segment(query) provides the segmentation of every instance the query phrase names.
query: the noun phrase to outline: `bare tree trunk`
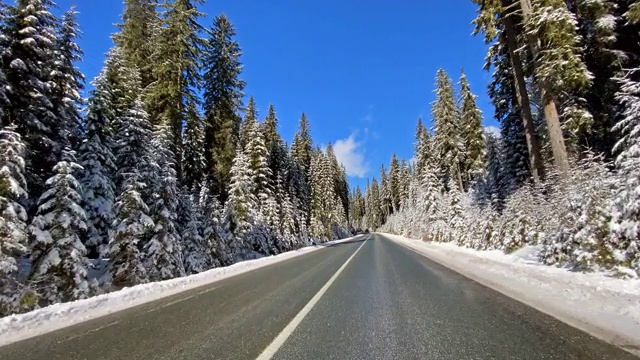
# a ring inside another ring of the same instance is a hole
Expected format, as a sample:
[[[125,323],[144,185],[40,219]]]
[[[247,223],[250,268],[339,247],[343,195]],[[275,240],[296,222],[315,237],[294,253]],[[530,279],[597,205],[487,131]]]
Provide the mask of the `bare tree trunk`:
[[[569,170],[569,164],[568,157],[558,113],[550,83],[544,79],[539,79],[539,85],[543,102],[545,118],[552,149],[555,165],[562,174],[567,174]],[[532,11],[531,0],[519,0],[525,21],[531,16]],[[527,38],[530,48],[535,59],[539,51],[537,41],[538,40],[529,35]]]
[[[527,143],[531,170],[534,181],[537,182],[544,178],[544,166],[541,155],[541,149],[536,137],[535,128],[530,103],[529,96],[526,88],[524,72],[521,59],[517,51],[518,47],[516,36],[516,31],[514,23],[508,14],[502,14],[501,18],[504,26],[504,31],[511,62],[514,73],[514,79],[518,104],[521,110],[522,119],[525,131],[525,135]],[[501,0],[504,7],[508,6],[508,0]]]

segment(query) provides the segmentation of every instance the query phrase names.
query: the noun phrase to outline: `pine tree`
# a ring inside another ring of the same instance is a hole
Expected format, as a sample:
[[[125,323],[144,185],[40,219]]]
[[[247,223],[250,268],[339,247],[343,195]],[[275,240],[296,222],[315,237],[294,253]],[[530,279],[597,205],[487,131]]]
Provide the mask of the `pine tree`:
[[[184,225],[181,234],[183,246],[183,252],[185,272],[187,275],[199,273],[209,269],[212,265],[211,253],[210,253],[204,235],[203,237],[204,224],[203,220],[205,216],[203,209],[195,200],[193,195],[188,195],[183,191],[180,204],[181,211],[180,223]]]
[[[584,148],[590,148],[609,157],[615,140],[615,133],[610,130],[615,124],[617,117],[613,115],[612,110],[618,105],[614,95],[619,89],[619,85],[615,78],[620,74],[620,66],[626,62],[629,57],[617,48],[618,12],[622,7],[609,0],[567,2],[569,10],[574,13],[577,21],[577,30],[580,37],[583,49],[583,61],[593,77],[591,86],[579,92],[565,103],[571,105],[583,107],[589,111],[592,117],[581,117],[577,120],[588,120],[581,123],[574,120],[564,126],[571,130],[570,134],[577,140],[578,151]]]
[[[75,63],[81,61],[83,53],[76,41],[79,34],[75,6],[63,14],[61,26],[58,30],[55,54],[54,71],[52,78],[54,86],[52,96],[52,100],[56,115],[63,123],[61,130],[66,145],[77,149],[81,140],[81,117],[79,107],[82,103],[82,99],[80,93],[83,89],[84,75],[75,67]]]
[[[247,117],[246,124],[246,135],[248,141],[246,145],[245,154],[249,160],[249,167],[252,175],[253,185],[258,204],[262,219],[275,217],[273,211],[279,211],[268,204],[274,199],[274,190],[271,181],[272,174],[268,164],[269,156],[262,133],[260,130],[256,117]]]
[[[149,241],[144,244],[144,265],[150,280],[155,281],[168,279],[185,275],[182,255],[181,240],[175,223],[178,206],[179,193],[177,183],[175,157],[171,151],[172,143],[172,129],[164,124],[156,127],[153,138],[153,147],[156,151],[154,165],[156,165],[158,178],[151,183],[153,190],[153,196],[150,200],[149,212],[155,226]]]
[[[154,80],[145,91],[145,102],[152,121],[156,124],[165,124],[171,128],[171,149],[176,159],[176,170],[179,178],[182,177],[181,161],[182,157],[182,145],[183,123],[197,119],[189,116],[189,111],[195,107],[198,101],[196,92],[201,82],[199,68],[204,41],[199,35],[204,30],[198,23],[198,19],[205,15],[197,10],[196,5],[203,3],[203,0],[175,0],[171,2],[167,1],[161,5],[163,12],[157,39],[150,61],[153,65],[152,69]]]
[[[238,151],[234,159],[234,163],[231,170],[231,182],[229,192],[229,198],[225,206],[226,218],[230,231],[237,236],[242,236],[247,234],[251,229],[251,225],[255,216],[255,212],[258,201],[255,195],[255,187],[253,179],[253,174],[250,167],[250,160],[242,151]],[[236,250],[240,247],[236,245]]]
[[[395,153],[394,155],[393,153],[390,165],[388,183],[389,191],[391,199],[392,205],[392,212],[398,212],[400,205],[400,175],[401,177],[399,162]]]
[[[100,255],[104,246],[108,243],[108,232],[113,221],[113,203],[115,199],[115,185],[112,179],[115,173],[115,158],[112,151],[114,145],[112,126],[112,113],[108,81],[104,69],[93,82],[94,89],[91,93],[88,103],[87,115],[84,121],[85,133],[85,138],[79,150],[79,161],[84,170],[79,178],[83,191],[83,205],[86,215],[88,228],[84,243],[90,257],[96,257]]]
[[[239,144],[241,149],[245,149],[250,141],[252,140],[254,123],[256,123],[258,118],[258,113],[253,96],[251,96],[246,107],[244,117],[240,125],[239,140]]]
[[[464,143],[465,152],[463,169],[465,173],[464,178],[467,182],[467,187],[472,182],[479,177],[479,173],[484,169],[486,160],[486,147],[483,130],[482,119],[482,113],[476,103],[476,97],[471,91],[470,86],[463,69],[460,81],[460,111],[462,126],[462,136]]]
[[[194,105],[188,109],[187,114],[188,121],[186,123],[183,145],[183,183],[187,190],[198,193],[200,185],[205,177],[205,161],[203,147],[203,126],[202,121]]]
[[[529,47],[534,57],[536,79],[540,89],[540,93],[544,108],[546,122],[556,167],[566,176],[569,169],[569,160],[557,108],[557,94],[563,91],[579,90],[590,85],[592,77],[581,58],[579,43],[580,39],[577,35],[575,17],[568,10],[564,1],[560,0],[543,0],[532,2],[528,0],[520,0],[521,7],[523,12],[525,33],[528,37]],[[576,117],[590,116],[580,109],[580,111],[572,110],[567,114],[576,121],[583,122]]]
[[[75,157],[72,151],[64,151],[63,159],[54,168],[55,175],[46,181],[47,190],[40,197],[38,210],[29,227],[33,240],[31,247],[32,268],[29,278],[32,285],[37,292],[43,304],[49,304],[86,298],[91,295],[92,290],[87,278],[89,262],[86,257],[86,250],[81,241],[81,233],[86,230],[86,217],[84,211],[80,206],[82,189],[74,174],[83,168],[75,162]]]
[[[154,53],[155,41],[158,37],[160,26],[160,20],[157,13],[156,6],[156,0],[124,0],[124,11],[122,15],[122,24],[119,24],[120,32],[114,35],[113,39],[122,53],[123,58],[127,67],[132,68],[139,69],[140,73],[140,87],[145,90],[149,85],[155,81],[153,70],[154,63],[150,61]]]
[[[11,128],[0,130],[0,181],[0,316],[12,313],[17,306],[19,298],[19,284],[15,275],[18,270],[18,257],[26,253],[27,249],[26,244],[28,239],[27,226],[27,214],[21,203],[28,197],[25,175],[25,157],[26,149],[21,137]]]
[[[612,129],[619,132],[622,136],[614,148],[614,151],[619,153],[616,163],[620,171],[620,178],[617,193],[613,201],[611,211],[612,216],[611,225],[613,238],[609,240],[615,243],[614,248],[623,250],[624,265],[633,268],[640,275],[640,218],[640,83],[632,80],[628,76],[622,80],[621,92],[616,96],[625,107],[622,120]],[[635,69],[631,72],[640,71],[640,69]]]
[[[427,161],[431,154],[430,141],[430,135],[428,131],[422,122],[422,118],[419,118],[416,129],[414,148],[414,153],[416,173],[421,174]]]
[[[149,214],[149,209],[142,197],[141,192],[146,185],[139,181],[140,173],[132,172],[125,175],[123,181],[123,190],[116,199],[114,210],[113,235],[105,252],[110,259],[108,268],[105,278],[101,281],[106,285],[112,284],[117,287],[131,286],[149,281],[143,263],[143,256],[140,250],[142,242],[155,225]]]
[[[391,186],[389,181],[389,177],[384,166],[382,164],[380,175],[380,196],[381,216],[385,219],[393,213],[393,203],[391,195]]]
[[[53,4],[51,0],[25,0],[7,8],[6,26],[3,32],[6,39],[6,49],[2,55],[2,68],[6,70],[7,84],[11,91],[7,93],[10,107],[6,108],[2,122],[3,126],[15,125],[17,132],[21,134],[28,150],[26,155],[27,181],[32,197],[31,203],[35,203],[42,192],[45,180],[51,177],[53,167],[60,158],[65,141],[65,135],[61,127],[65,119],[59,119],[53,106],[53,95],[51,90],[55,87],[51,77],[55,69],[55,53],[57,41],[55,29],[59,20],[49,12]]]
[[[489,44],[494,43],[489,49],[484,69],[488,70],[495,65],[494,81],[489,90],[495,92],[497,83],[501,89],[505,89],[511,94],[507,98],[510,104],[514,98],[518,105],[528,152],[528,161],[531,165],[531,174],[535,182],[539,182],[545,176],[545,170],[541,153],[541,148],[538,142],[529,94],[525,80],[525,70],[520,50],[525,47],[521,44],[519,35],[522,31],[520,14],[513,10],[514,0],[472,0],[480,6],[477,18],[473,21],[476,26],[474,33],[482,31],[485,35],[485,42]],[[498,108],[501,102],[497,102],[494,96],[494,105]]]
[[[283,145],[283,141],[278,131],[278,119],[275,110],[274,105],[270,103],[268,110],[267,115],[264,122],[263,128],[263,132],[265,140],[266,145],[270,152],[276,147]]]
[[[435,126],[435,132],[433,142],[434,150],[440,160],[439,166],[441,174],[447,183],[456,182],[459,189],[463,189],[462,172],[461,166],[464,159],[464,144],[459,129],[462,128],[460,122],[460,114],[455,103],[453,86],[450,78],[444,70],[440,69],[437,74],[436,83],[436,100],[432,105],[432,113]]]
[[[291,149],[292,156],[295,161],[302,166],[308,176],[309,176],[311,164],[311,155],[313,148],[313,144],[310,133],[310,128],[308,120],[305,114],[303,113],[300,120],[296,134],[295,134]]]
[[[243,68],[240,62],[241,50],[237,42],[233,39],[235,35],[235,29],[226,16],[222,14],[215,19],[205,46],[205,52],[203,56],[204,72],[204,92],[205,132],[204,144],[206,167],[209,177],[210,189],[219,196],[222,203],[227,199],[227,190],[230,183],[230,171],[236,150],[235,142],[239,134],[240,118],[237,113],[242,106],[243,89],[246,83],[238,78]]]
[[[152,185],[158,169],[155,161],[154,150],[151,146],[152,142],[152,127],[148,119],[148,115],[144,110],[140,98],[133,103],[131,108],[125,113],[123,117],[116,119],[119,126],[115,135],[115,154],[117,170],[116,177],[116,187],[119,192],[123,192],[126,186],[131,186],[131,182],[126,180],[133,174],[139,174],[136,179],[144,184],[143,189],[137,187],[136,190],[146,191],[143,195],[145,199],[150,199],[150,196],[145,196],[153,191]]]

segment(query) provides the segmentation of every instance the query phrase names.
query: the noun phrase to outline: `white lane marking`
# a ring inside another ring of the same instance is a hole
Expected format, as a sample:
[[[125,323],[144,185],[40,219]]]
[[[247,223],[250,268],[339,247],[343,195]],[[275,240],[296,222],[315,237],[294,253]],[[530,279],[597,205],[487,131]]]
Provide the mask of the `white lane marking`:
[[[272,358],[284,343],[319,300],[349,263],[361,249],[369,238],[370,236],[365,239],[365,240],[328,281],[300,311],[265,349],[255,360],[268,360]]]
[[[176,300],[158,307],[156,308],[151,309],[145,312],[145,313],[149,313],[169,306],[174,305],[181,302],[188,300],[194,297],[194,295],[193,295],[180,299]]]
[[[94,332],[98,331],[111,326],[115,325],[119,323],[119,321],[115,321],[110,323],[109,323],[88,331],[81,334],[75,335],[60,341],[58,341],[58,344],[61,344],[63,342],[82,337]]]
[[[212,288],[201,291],[196,294],[196,296],[201,295],[205,293],[207,293],[214,290],[218,288],[219,287],[212,287]]]

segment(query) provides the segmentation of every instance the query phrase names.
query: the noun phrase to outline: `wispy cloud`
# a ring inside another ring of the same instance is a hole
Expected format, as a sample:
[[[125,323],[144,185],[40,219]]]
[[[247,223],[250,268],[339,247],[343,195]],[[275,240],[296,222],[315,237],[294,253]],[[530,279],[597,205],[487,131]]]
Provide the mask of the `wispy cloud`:
[[[367,110],[365,116],[361,118],[361,121],[365,123],[370,123],[374,121],[373,111],[374,109],[374,105],[369,105],[367,108]]]
[[[346,168],[347,175],[362,178],[366,177],[369,170],[369,166],[366,162],[364,152],[364,142],[356,139],[357,132],[353,132],[348,138],[337,140],[333,146],[334,152],[338,161]]]

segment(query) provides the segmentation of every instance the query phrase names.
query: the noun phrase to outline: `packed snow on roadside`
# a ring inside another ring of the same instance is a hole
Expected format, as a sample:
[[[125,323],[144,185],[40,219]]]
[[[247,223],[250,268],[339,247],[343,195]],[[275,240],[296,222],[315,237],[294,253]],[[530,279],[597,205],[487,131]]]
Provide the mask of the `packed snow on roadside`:
[[[408,239],[397,235],[385,234],[385,236],[398,243],[406,246],[468,277],[605,340],[623,347],[636,348],[640,345],[640,281],[614,278],[601,273],[588,273],[572,272],[565,269],[543,265],[536,260],[541,246],[526,246],[510,254],[505,254],[502,250],[480,251],[455,245],[450,243],[439,243]]]
[[[0,346],[76,324],[175,294],[269,265],[309,253],[332,244],[346,242],[356,237],[343,239],[307,247],[273,256],[240,262],[227,267],[216,268],[194,275],[157,282],[143,284],[82,300],[65,303],[59,303],[26,313],[8,316],[0,319]]]

